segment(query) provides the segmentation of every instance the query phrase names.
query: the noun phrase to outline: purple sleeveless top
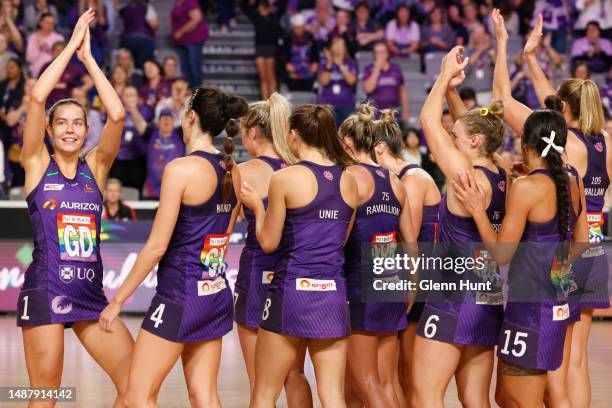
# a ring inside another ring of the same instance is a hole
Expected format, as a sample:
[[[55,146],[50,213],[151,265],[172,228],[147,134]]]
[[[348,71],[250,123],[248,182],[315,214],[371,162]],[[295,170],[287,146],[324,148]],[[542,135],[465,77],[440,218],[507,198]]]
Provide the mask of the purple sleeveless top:
[[[158,281],[157,292],[159,296],[181,302],[189,297],[198,296],[201,285],[207,285],[206,281],[214,281],[219,277],[224,277],[226,267],[225,256],[229,243],[230,234],[226,233],[230,220],[232,211],[237,203],[233,187],[228,203],[223,203],[223,180],[226,172],[223,153],[214,154],[202,151],[194,151],[189,155],[199,157],[210,162],[215,170],[217,177],[217,187],[210,199],[200,205],[193,205],[181,204],[178,217],[168,249],[160,261],[157,273]]]
[[[235,284],[235,291],[246,293],[249,289],[250,273],[252,269],[265,270],[273,270],[280,252],[279,249],[271,253],[264,253],[257,240],[255,217],[253,211],[247,207],[243,207],[245,218],[247,222],[247,235],[245,240],[245,244],[240,257],[240,262],[239,275]],[[264,156],[260,156],[256,158],[265,162],[275,171],[282,168],[286,165],[281,159]],[[266,210],[268,205],[268,197],[264,197],[262,201]]]
[[[33,259],[26,272],[23,289],[40,288],[58,284],[58,280],[49,278],[49,274],[59,274],[61,281],[68,282],[79,275],[85,274],[87,280],[102,292],[103,267],[99,249],[100,222],[103,206],[102,195],[87,164],[83,158],[79,159],[75,178],[69,179],[63,175],[52,156],[49,165],[40,182],[26,198],[34,232],[34,244]],[[64,293],[70,297],[79,298],[79,293],[68,293],[69,284],[58,288],[48,288],[52,293]],[[78,290],[80,286],[74,285],[72,290]]]
[[[525,301],[525,293],[537,293],[542,300],[566,302],[569,294],[572,281],[570,274],[563,274],[561,269],[552,264],[557,254],[558,245],[553,244],[565,241],[570,242],[576,222],[583,209],[580,202],[577,215],[572,208],[571,189],[568,184],[570,202],[568,230],[566,236],[562,237],[559,233],[558,219],[557,215],[547,222],[537,223],[527,221],[520,243],[535,243],[539,245],[532,245],[520,244],[511,262],[508,277],[508,281],[510,289],[509,300]],[[550,171],[546,169],[540,169],[531,171],[530,175],[538,173],[550,176]],[[565,169],[568,174],[572,174],[578,177],[577,172],[573,169]],[[528,300],[535,301],[535,298]]]
[[[293,209],[287,209],[280,247],[281,254],[276,266],[273,280],[270,289],[282,286],[284,282],[294,281],[299,278],[320,279],[333,279],[338,282],[344,283],[343,269],[344,265],[344,243],[352,215],[353,210],[342,198],[340,191],[340,180],[344,169],[339,165],[325,166],[307,161],[301,161],[297,164],[308,168],[315,175],[318,186],[318,191],[313,201],[304,207]]]
[[[423,206],[422,221],[417,242],[433,242],[437,239],[437,234],[439,218],[439,208],[440,204],[434,204],[436,205]],[[422,168],[415,164],[409,164],[402,169],[398,175],[400,181],[408,171],[415,168]]]
[[[439,213],[440,221],[438,233],[438,240],[441,242],[481,242],[481,238],[474,220],[470,217],[459,216],[451,213],[447,207],[447,197],[444,193],[439,209]],[[491,185],[492,191],[492,195],[490,203],[486,211],[490,222],[491,222],[497,231],[504,217],[505,213],[506,179],[506,171],[499,167],[498,168],[499,173],[495,173],[487,168],[480,166],[474,166],[474,168],[480,170],[485,174]]]
[[[580,129],[570,128],[585,145],[588,153],[587,169],[583,179],[586,202],[586,208],[589,213],[594,212],[601,212],[604,205],[604,199],[605,193],[610,183],[607,171],[606,160],[606,151],[607,147],[603,135],[589,135],[585,136]]]
[[[347,290],[349,299],[359,299],[361,295],[362,246],[371,244],[373,251],[379,252],[380,256],[392,256],[395,251],[395,247],[397,243],[397,233],[401,209],[401,205],[392,189],[389,171],[378,166],[359,163],[363,168],[367,169],[374,179],[375,187],[371,198],[357,208],[353,227],[345,248],[345,272],[347,279]]]

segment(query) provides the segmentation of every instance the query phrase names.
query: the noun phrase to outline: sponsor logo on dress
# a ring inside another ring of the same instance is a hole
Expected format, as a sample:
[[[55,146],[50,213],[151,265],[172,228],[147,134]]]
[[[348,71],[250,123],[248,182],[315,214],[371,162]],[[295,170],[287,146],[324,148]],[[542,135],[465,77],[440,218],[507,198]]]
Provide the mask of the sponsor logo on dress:
[[[87,193],[93,193],[94,191],[94,189],[87,183],[85,183],[84,187],[84,191]]]
[[[274,272],[272,271],[263,271],[262,274],[262,284],[270,284],[272,281],[274,274]]]
[[[324,178],[330,181],[334,180],[333,179],[333,174],[329,171],[325,170],[327,171],[324,171],[323,174]]]
[[[324,280],[304,278],[297,278],[296,281],[296,290],[309,291],[336,291],[336,284],[335,280]]]
[[[57,201],[53,199],[48,199],[50,200],[45,201],[43,205],[43,207],[44,209],[55,210],[56,206],[57,208],[58,203]]]
[[[198,296],[206,296],[218,293],[219,292],[226,288],[226,284],[224,279],[222,277],[218,277],[218,278],[212,281],[204,280],[206,281],[198,281]]]
[[[602,151],[603,153],[603,144],[600,142],[599,142],[594,145],[594,146],[597,151],[601,153]]]
[[[502,192],[504,192],[506,187],[506,183],[505,181],[501,181],[497,184],[499,189]]]
[[[63,184],[51,183],[45,183],[44,186],[44,191],[59,191],[63,189],[65,185],[62,183]]]
[[[570,315],[570,311],[569,304],[565,304],[557,306],[553,306],[553,321],[562,321],[568,319]]]
[[[94,211],[99,212],[100,208],[99,204],[90,202],[61,202],[60,207],[60,208],[64,209],[68,209],[86,211]]]
[[[376,174],[382,178],[385,178],[385,174],[380,170],[376,170]]]
[[[226,170],[226,165],[224,161],[219,161],[219,166],[224,170]]]
[[[56,314],[67,314],[71,312],[73,306],[71,300],[66,296],[61,295],[53,298],[51,302],[52,311]]]
[[[89,282],[93,282],[95,278],[95,270],[90,268],[77,267],[69,265],[60,265],[59,269],[59,273],[61,280],[65,283],[70,283],[75,277],[79,280],[88,280]]]

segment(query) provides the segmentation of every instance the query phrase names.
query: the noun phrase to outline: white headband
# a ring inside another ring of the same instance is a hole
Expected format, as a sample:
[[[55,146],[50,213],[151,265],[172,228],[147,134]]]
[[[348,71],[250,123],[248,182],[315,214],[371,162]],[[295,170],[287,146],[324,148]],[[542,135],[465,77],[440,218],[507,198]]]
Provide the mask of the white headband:
[[[548,144],[542,152],[540,157],[546,157],[551,147],[555,150],[560,154],[562,154],[564,150],[564,148],[555,144],[554,142],[555,134],[555,130],[551,131],[550,137],[542,137],[542,141],[543,140]]]

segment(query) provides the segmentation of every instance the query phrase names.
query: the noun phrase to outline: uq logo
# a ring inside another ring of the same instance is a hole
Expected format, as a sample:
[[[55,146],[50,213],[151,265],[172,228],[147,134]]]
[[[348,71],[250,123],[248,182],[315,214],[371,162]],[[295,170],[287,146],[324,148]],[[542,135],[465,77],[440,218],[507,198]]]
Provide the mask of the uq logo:
[[[59,271],[60,279],[65,283],[70,283],[75,277],[79,280],[88,280],[89,282],[93,282],[95,278],[95,272],[93,269],[89,268],[76,267],[71,265],[60,265]]]

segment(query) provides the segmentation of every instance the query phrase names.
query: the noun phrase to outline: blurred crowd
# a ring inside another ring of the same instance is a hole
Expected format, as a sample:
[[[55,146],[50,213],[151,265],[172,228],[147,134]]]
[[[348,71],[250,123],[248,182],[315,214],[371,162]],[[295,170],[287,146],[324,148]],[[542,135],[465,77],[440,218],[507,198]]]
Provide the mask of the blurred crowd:
[[[139,198],[157,199],[164,165],[185,153],[180,126],[180,116],[191,88],[203,83],[203,47],[209,36],[209,22],[217,20],[222,34],[237,29],[236,19],[242,12],[251,22],[255,32],[254,49],[262,99],[280,89],[292,92],[314,92],[317,102],[333,106],[339,123],[354,111],[356,104],[367,98],[377,107],[396,109],[404,127],[407,159],[428,169],[442,188],[444,180],[428,153],[419,129],[410,126],[410,117],[417,117],[419,112],[410,112],[410,84],[402,60],[420,61],[418,68],[425,76],[428,56],[443,54],[457,44],[463,45],[470,60],[461,94],[468,107],[489,102],[495,56],[490,16],[493,7],[499,8],[504,16],[509,33],[518,46],[514,51],[513,93],[518,100],[533,108],[539,105],[521,56],[521,47],[537,15],[544,16],[545,37],[537,58],[553,82],[568,76],[597,79],[606,110],[611,113],[612,87],[612,0],[180,0],[173,1],[170,17],[172,54],[159,59],[158,40],[159,17],[154,5],[146,0],[1,0],[0,5],[0,126],[0,197],[6,197],[8,189],[23,186],[24,176],[19,160],[25,112],[33,82],[61,51],[79,15],[88,7],[96,9],[97,17],[91,28],[93,53],[123,100],[127,115],[121,149],[109,175],[120,184],[137,190]],[[87,120],[90,128],[83,154],[94,147],[105,119],[105,114],[85,69],[75,57],[48,100],[49,106],[59,99],[70,97],[81,101],[88,111]],[[516,135],[509,134],[501,155],[508,161],[518,158]]]

